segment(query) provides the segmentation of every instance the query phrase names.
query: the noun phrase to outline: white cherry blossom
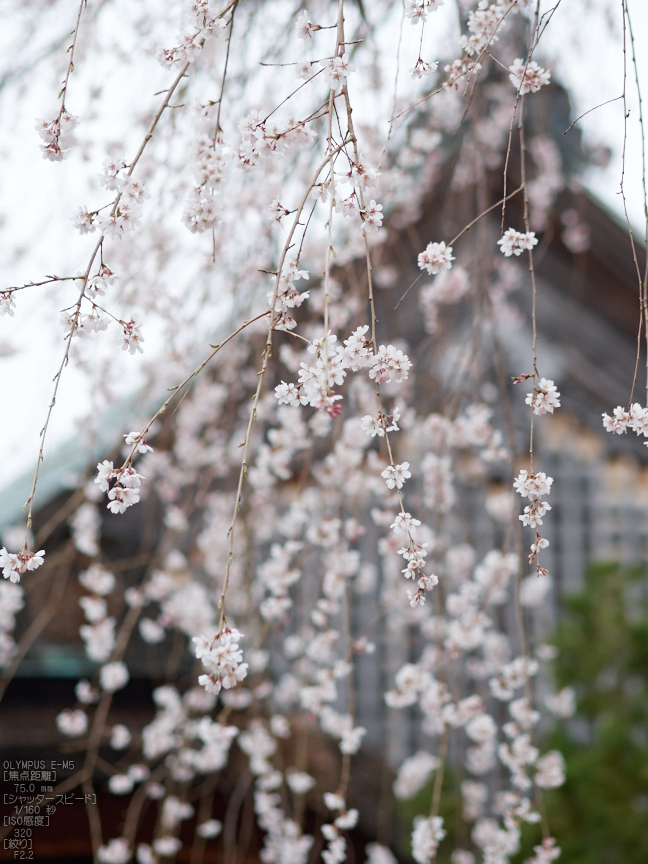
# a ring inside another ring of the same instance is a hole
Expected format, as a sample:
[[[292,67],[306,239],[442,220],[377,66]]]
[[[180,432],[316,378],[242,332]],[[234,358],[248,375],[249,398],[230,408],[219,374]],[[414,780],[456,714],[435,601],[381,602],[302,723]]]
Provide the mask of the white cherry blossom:
[[[390,489],[396,488],[400,490],[403,486],[405,481],[412,476],[409,470],[409,462],[405,462],[401,464],[388,466],[380,475],[385,478],[387,486]]]
[[[421,270],[425,270],[428,274],[433,275],[440,273],[444,269],[451,270],[454,257],[452,254],[453,250],[451,246],[446,247],[445,242],[430,242],[424,251],[419,254],[418,259],[418,265]]]
[[[505,257],[520,256],[524,250],[532,250],[538,242],[534,232],[530,231],[523,233],[509,227],[505,232],[503,236],[497,243],[500,247],[501,251]]]
[[[509,78],[514,87],[522,94],[526,94],[530,92],[535,93],[550,82],[551,73],[545,70],[534,61],[530,61],[526,62],[520,58],[516,58],[509,68],[511,73]]]

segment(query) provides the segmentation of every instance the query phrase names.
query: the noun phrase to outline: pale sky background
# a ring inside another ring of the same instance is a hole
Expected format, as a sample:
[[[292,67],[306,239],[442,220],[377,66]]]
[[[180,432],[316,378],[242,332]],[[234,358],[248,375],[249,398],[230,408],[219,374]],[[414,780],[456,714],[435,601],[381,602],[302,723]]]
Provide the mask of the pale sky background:
[[[56,79],[42,66],[25,75],[18,90],[15,85],[0,93],[3,132],[0,141],[0,287],[41,279],[47,273],[68,274],[79,269],[69,263],[87,259],[88,237],[81,237],[71,224],[71,214],[83,201],[87,173],[100,171],[100,163],[83,166],[79,154],[58,165],[41,159],[34,125],[35,117],[50,116],[56,103]],[[14,318],[0,317],[0,489],[34,466],[38,450],[38,437],[51,395],[52,379],[62,352],[61,330],[46,290],[34,289],[17,297],[18,308]],[[562,0],[542,41],[538,57],[571,92],[575,116],[623,93],[623,70],[621,0]],[[619,192],[623,138],[623,103],[618,101],[593,111],[579,122],[589,142],[608,146],[613,154],[609,166],[585,177],[586,184],[608,207],[622,216]],[[74,421],[86,414],[91,403],[87,381],[72,365],[65,372],[48,440],[46,456],[77,434]],[[630,111],[626,157],[626,191],[631,222],[639,236],[643,236],[643,196],[641,186],[641,149],[634,72],[628,63],[627,100]],[[169,73],[147,60],[135,74],[131,66],[123,90],[130,103],[148,108],[150,94],[167,86]],[[648,113],[648,0],[630,0],[645,109]],[[131,390],[142,380],[142,363],[152,359],[159,347],[154,334],[148,334],[144,358],[121,357]],[[443,15],[456,14],[448,1],[434,19],[441,39],[445,28]],[[0,39],[0,51],[16,36],[6,25]],[[404,47],[418,37],[418,29],[406,27]],[[109,135],[110,116],[89,121],[105,125]],[[60,21],[51,20],[52,32],[61,32]],[[385,30],[393,34],[394,28],[387,22]],[[84,122],[82,106],[75,106]],[[7,25],[9,12],[1,10]]]

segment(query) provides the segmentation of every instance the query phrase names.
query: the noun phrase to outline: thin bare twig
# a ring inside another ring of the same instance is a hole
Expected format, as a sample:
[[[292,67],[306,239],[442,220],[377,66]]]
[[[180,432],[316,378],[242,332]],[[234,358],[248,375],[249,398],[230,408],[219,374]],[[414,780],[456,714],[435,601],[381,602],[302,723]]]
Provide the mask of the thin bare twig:
[[[562,134],[564,135],[568,133],[578,121],[590,113],[606,105],[623,99],[623,95],[607,100],[595,106],[577,117]]]

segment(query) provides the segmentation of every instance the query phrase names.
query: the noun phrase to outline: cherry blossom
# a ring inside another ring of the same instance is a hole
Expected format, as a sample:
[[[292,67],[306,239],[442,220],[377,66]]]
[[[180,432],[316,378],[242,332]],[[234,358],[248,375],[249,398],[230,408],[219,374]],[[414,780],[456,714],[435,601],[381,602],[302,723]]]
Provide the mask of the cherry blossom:
[[[629,427],[638,435],[648,436],[648,409],[644,408],[638,403],[633,403],[627,411],[621,406],[617,406],[614,410],[612,416],[605,413],[603,415],[603,424],[606,431],[616,434],[624,434]]]
[[[410,465],[407,461],[399,465],[392,465],[387,467],[380,475],[385,478],[387,486],[390,489],[396,488],[400,489],[403,487],[405,480],[412,476],[409,470]]]
[[[408,799],[413,798],[419,790],[425,786],[432,772],[438,768],[440,763],[438,758],[424,751],[421,751],[403,762],[399,769],[397,777],[393,785],[395,796],[400,799]]]
[[[382,209],[382,205],[378,204],[372,199],[366,209],[361,211],[363,219],[362,226],[363,230],[368,233],[372,233],[376,231],[381,227],[383,218]]]
[[[79,122],[79,118],[72,115],[63,108],[57,117],[53,121],[38,120],[35,127],[41,139],[45,142],[40,148],[44,159],[57,162],[61,161],[67,157],[69,148],[72,142],[72,133]]]
[[[132,859],[132,853],[127,841],[123,838],[113,838],[105,845],[100,846],[97,852],[97,858],[101,864],[126,864]]]
[[[280,222],[284,216],[289,215],[289,211],[280,203],[278,199],[274,199],[268,209],[270,210],[270,217],[273,221]]]
[[[139,623],[139,631],[143,640],[149,644],[156,644],[163,641],[165,637],[165,632],[163,627],[157,622],[148,618],[142,618]]]
[[[345,84],[347,76],[354,71],[355,67],[350,63],[348,54],[346,52],[340,56],[336,56],[328,60],[321,62],[321,67],[324,73],[325,80],[331,89],[335,89],[341,84]]]
[[[576,700],[573,688],[566,687],[558,692],[545,698],[545,703],[549,710],[557,716],[562,717],[569,717],[574,714],[576,706]]]
[[[15,316],[14,315],[14,310],[16,305],[13,299],[11,294],[4,292],[0,294],[0,317],[7,314],[11,317]]]
[[[554,478],[548,477],[543,471],[536,474],[530,473],[523,468],[519,473],[514,482],[514,489],[524,498],[528,498],[534,501],[549,494]]]
[[[532,406],[534,415],[542,415],[548,413],[553,414],[554,409],[560,406],[560,395],[553,381],[541,377],[533,392],[528,394],[525,400],[526,404]]]
[[[418,58],[417,62],[410,71],[410,73],[413,79],[420,79],[434,71],[438,68],[438,62],[429,63]]]
[[[123,513],[129,507],[139,502],[140,496],[136,488],[124,487],[120,485],[114,485],[108,492],[108,496],[110,500],[107,506],[112,513],[119,514]]]
[[[17,647],[12,632],[16,623],[16,615],[24,606],[24,591],[22,586],[8,582],[0,582],[0,669],[8,666],[17,651]]]
[[[434,242],[429,243],[424,251],[419,254],[418,259],[418,265],[421,270],[425,270],[428,274],[433,275],[437,274],[444,269],[451,270],[453,258],[451,245],[447,247],[444,241],[438,243]]]
[[[308,43],[313,42],[313,33],[317,31],[319,28],[311,23],[306,10],[302,10],[296,22],[295,27],[296,35],[301,39]]]
[[[386,346],[380,345],[378,351],[370,360],[369,377],[379,383],[395,381],[399,383],[407,379],[409,370],[412,364],[408,357],[400,350],[391,345]]]
[[[536,245],[538,241],[533,231],[529,231],[524,233],[519,232],[512,228],[508,228],[501,239],[497,242],[501,249],[505,257],[517,256],[521,255],[524,250],[531,250]]]
[[[287,773],[286,782],[294,794],[303,794],[312,788],[315,784],[314,778],[310,775],[304,772],[295,772]]]
[[[222,823],[214,818],[200,824],[197,828],[197,832],[201,837],[210,838],[218,836],[222,830]]]
[[[121,689],[125,686],[130,677],[126,666],[122,661],[115,661],[102,666],[99,673],[99,678],[102,689],[111,692]]]
[[[365,415],[361,420],[362,429],[371,437],[384,437],[386,433],[400,430],[397,424],[400,417],[400,411],[396,406],[393,415],[387,415],[382,412],[375,418],[370,415]]]
[[[88,718],[85,712],[79,709],[74,710],[64,709],[56,718],[57,726],[62,733],[68,737],[78,737],[84,734],[88,728]]]
[[[122,350],[127,351],[132,355],[138,352],[143,354],[143,349],[140,345],[144,340],[141,334],[140,326],[131,319],[129,322],[122,322],[123,332],[123,337]]]
[[[103,662],[109,659],[115,644],[115,633],[114,633],[116,621],[113,617],[107,617],[90,624],[82,625],[79,629],[81,637],[85,643],[85,650],[88,657],[95,662]]]
[[[109,780],[109,789],[112,794],[119,795],[129,794],[133,791],[134,785],[132,778],[128,775],[115,774]]]
[[[203,636],[194,638],[196,656],[203,664],[207,670],[207,674],[201,675],[198,680],[201,685],[210,693],[219,693],[222,687],[229,689],[235,686],[247,676],[248,664],[242,662],[243,655],[238,643],[243,637],[238,630],[224,627],[216,637],[208,638]]]
[[[405,14],[413,26],[420,22],[425,23],[428,14],[435,11],[440,7],[444,5],[444,0],[405,0]]]
[[[528,860],[529,864],[548,864],[560,857],[561,851],[554,838],[548,837],[543,840],[541,844],[533,847],[535,853],[534,857]]]
[[[530,92],[536,92],[549,83],[551,77],[551,73],[545,70],[534,61],[530,61],[526,62],[520,58],[516,58],[509,68],[511,72],[509,79],[515,88],[522,94],[526,94]]]
[[[3,569],[3,577],[13,583],[18,583],[21,576],[27,572],[34,571],[44,563],[45,551],[32,552],[24,545],[19,553],[9,553],[5,547],[0,548],[0,565]]]
[[[128,747],[132,740],[132,736],[128,728],[122,724],[117,724],[112,727],[111,733],[110,744],[111,748],[117,750],[122,750]]]
[[[86,207],[81,207],[74,218],[74,225],[81,234],[93,233],[96,229],[96,225],[94,221],[96,214],[89,212]]]
[[[421,524],[420,520],[413,518],[410,513],[402,512],[396,516],[394,523],[390,526],[393,531],[400,532],[404,532],[412,535]]]
[[[85,571],[80,572],[78,577],[80,584],[88,590],[97,595],[105,596],[110,594],[113,590],[116,584],[115,576],[99,564],[95,564]]]
[[[124,435],[125,444],[129,446],[134,446],[136,452],[143,454],[149,452],[153,452],[153,448],[149,445],[146,444],[146,440],[143,434],[133,431]]]
[[[565,781],[565,763],[562,754],[558,751],[550,751],[538,759],[536,763],[537,773],[535,777],[535,783],[542,788],[555,788],[561,786]]]
[[[542,519],[546,513],[552,509],[550,505],[546,502],[534,501],[532,505],[525,506],[523,514],[518,517],[524,526],[526,527],[530,526],[535,528],[538,525],[542,525],[543,523]]]
[[[412,856],[418,864],[431,864],[436,854],[436,850],[440,841],[446,836],[446,832],[443,827],[443,818],[436,816],[426,818],[422,817],[416,817],[412,834]]]

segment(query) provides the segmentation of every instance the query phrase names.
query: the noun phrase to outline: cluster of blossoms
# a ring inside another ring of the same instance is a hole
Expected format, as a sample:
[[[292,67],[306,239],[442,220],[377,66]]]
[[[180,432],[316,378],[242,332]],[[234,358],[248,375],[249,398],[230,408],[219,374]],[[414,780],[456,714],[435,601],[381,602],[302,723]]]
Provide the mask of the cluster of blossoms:
[[[356,330],[351,338],[345,341],[348,354],[352,354],[356,359],[356,367],[368,366],[368,376],[378,384],[394,382],[400,383],[407,379],[409,370],[412,366],[411,362],[402,350],[390,345],[380,345],[376,354],[365,358],[361,356],[363,350],[362,346],[363,334]],[[353,361],[350,368],[355,371]],[[367,331],[366,325],[361,330]]]
[[[116,619],[112,616],[108,616],[107,597],[113,592],[116,582],[114,575],[99,564],[95,564],[79,574],[79,582],[90,594],[79,599],[87,623],[81,626],[80,634],[85,644],[86,653],[91,661],[101,663],[106,662],[110,657],[115,645],[115,633]]]
[[[79,118],[71,114],[63,108],[55,119],[51,121],[38,120],[35,127],[43,143],[40,148],[44,159],[59,162],[65,158],[72,143],[72,134],[79,122]]]
[[[325,410],[334,417],[341,412],[337,404],[342,399],[341,395],[333,392],[333,387],[343,384],[349,369],[354,372],[367,368],[369,377],[377,383],[393,381],[399,383],[407,379],[412,363],[403,352],[391,345],[381,345],[375,355],[371,343],[367,338],[368,324],[355,330],[342,346],[337,345],[337,337],[329,333],[326,337],[313,341],[308,347],[307,352],[316,356],[315,366],[301,361],[298,384],[283,382],[274,389],[279,404],[286,404],[294,406],[309,405],[319,410]]]
[[[411,799],[426,785],[432,772],[436,770],[440,764],[439,759],[424,751],[419,751],[413,756],[405,760],[401,765],[393,785],[393,790],[396,797],[401,800]]]
[[[254,808],[259,827],[266,832],[264,839],[264,847],[260,853],[261,860],[270,864],[278,864],[283,860],[289,860],[299,864],[305,864],[314,839],[311,835],[303,834],[299,823],[288,817],[280,805],[282,796],[276,791],[283,785],[284,778],[281,772],[274,769],[270,760],[277,749],[277,738],[285,738],[291,733],[284,717],[278,717],[276,721],[271,720],[268,728],[260,721],[252,721],[246,730],[239,735],[239,746],[248,757],[250,770],[255,779]]]
[[[240,167],[248,171],[258,167],[261,163],[271,158],[285,155],[290,148],[304,148],[316,138],[316,133],[303,122],[298,121],[291,117],[282,122],[276,121],[268,122],[268,118],[257,110],[252,110],[238,125],[241,139],[238,151],[238,163]]]
[[[536,92],[540,90],[542,86],[549,84],[551,76],[551,73],[545,70],[534,61],[526,62],[518,57],[509,68],[511,73],[509,78],[514,87],[523,95],[532,92]]]
[[[391,415],[385,414],[382,410],[378,412],[378,416],[366,415],[362,418],[362,429],[371,437],[384,437],[386,433],[393,431],[399,431],[398,421],[400,420],[400,409],[396,406]]]
[[[560,857],[561,851],[554,838],[550,837],[543,840],[541,844],[534,846],[534,850],[535,854],[533,858],[528,859],[529,864],[548,864]]]
[[[539,563],[539,550],[549,547],[549,541],[540,535],[537,526],[542,524],[543,517],[551,508],[549,503],[539,500],[549,494],[553,483],[553,478],[547,476],[544,472],[530,473],[523,469],[518,475],[514,482],[514,487],[521,497],[530,499],[530,505],[525,506],[523,514],[518,517],[523,525],[535,528],[535,538],[530,549],[529,564],[535,561],[538,575],[547,575],[547,570],[541,567]]]
[[[439,843],[446,836],[446,832],[443,827],[443,818],[438,816],[433,816],[426,818],[418,816],[415,820],[412,835],[412,856],[418,864],[430,864],[434,860]]]
[[[97,465],[97,476],[94,481],[98,486],[100,492],[107,492],[109,500],[108,509],[115,514],[123,513],[129,507],[139,502],[140,498],[139,491],[143,477],[135,471],[131,464],[127,464],[116,470],[110,460],[105,460]],[[113,480],[116,481],[112,487],[110,485]]]
[[[349,166],[346,171],[336,173],[340,180],[347,183],[355,190],[364,192],[376,186],[380,173],[362,162],[355,159],[349,159]]]
[[[298,261],[289,261],[283,268],[278,280],[277,291],[274,307],[274,312],[277,317],[277,322],[275,326],[288,330],[293,330],[297,324],[290,311],[295,308],[299,308],[309,296],[309,292],[299,292],[295,287],[294,283],[302,279],[309,280],[309,272],[300,269]],[[274,292],[268,292],[268,303],[272,303]]]
[[[438,62],[429,63],[423,60],[419,57],[410,71],[410,73],[413,79],[420,79],[434,72],[438,67]]]
[[[331,824],[324,824],[321,829],[323,836],[327,842],[327,848],[321,853],[325,864],[340,864],[347,860],[347,842],[340,832],[352,829],[356,826],[359,815],[357,809],[347,809],[346,804],[343,797],[336,793],[325,793],[324,800],[328,810],[337,811],[338,815]]]
[[[235,686],[247,676],[248,664],[243,662],[243,655],[238,643],[244,637],[237,629],[231,629],[225,625],[216,636],[209,638],[203,636],[194,637],[195,647],[195,655],[203,664],[208,672],[199,677],[199,683],[204,686],[208,693],[218,694],[222,688],[229,689]]]
[[[153,448],[146,443],[146,439],[143,433],[139,433],[135,431],[131,431],[130,433],[125,433],[123,436],[125,440],[124,443],[126,447],[132,448],[132,453],[144,454],[153,452]]]
[[[483,662],[471,657],[463,661],[469,674],[476,678],[487,678],[492,697],[508,705],[509,720],[501,727],[506,740],[498,744],[498,726],[491,714],[486,713],[482,699],[475,695],[455,703],[448,688],[434,673],[443,661],[437,649],[427,648],[418,663],[404,665],[396,675],[396,689],[386,694],[387,705],[400,709],[418,703],[425,715],[425,728],[428,734],[440,735],[448,728],[464,728],[470,745],[466,752],[466,768],[472,775],[484,775],[493,769],[497,759],[509,770],[512,791],[497,793],[493,811],[504,819],[502,828],[495,819],[485,818],[485,807],[490,791],[484,783],[468,779],[461,784],[465,819],[477,822],[473,831],[474,842],[484,850],[485,860],[507,861],[519,848],[521,822],[538,823],[540,816],[529,794],[534,785],[543,789],[554,788],[564,783],[564,763],[560,754],[553,750],[543,756],[531,742],[532,730],[540,718],[540,713],[532,709],[527,698],[518,694],[528,688],[538,669],[538,662],[520,656],[507,662],[508,647],[506,638],[494,630],[492,619],[479,611],[479,607],[506,603],[508,582],[517,571],[517,556],[503,556],[494,549],[474,570],[472,580],[459,579],[459,590],[447,597],[446,610],[455,620],[447,624],[439,617],[430,632],[459,658],[478,649],[483,650]],[[440,763],[435,757],[423,751],[403,762],[393,789],[399,798],[413,798]],[[423,820],[414,823],[413,854],[417,861],[432,861],[436,843],[443,838],[443,822]],[[460,565],[458,554],[452,557],[454,566]],[[466,861],[475,859],[465,852]]]
[[[388,489],[400,489],[403,487],[405,480],[409,479],[412,476],[410,471],[408,470],[410,466],[408,462],[397,465],[390,465],[383,471],[381,475],[385,480]]]
[[[10,317],[14,316],[15,303],[10,292],[2,292],[0,295],[0,316],[9,315]]]
[[[0,669],[8,666],[16,651],[16,644],[12,635],[15,625],[15,615],[24,607],[24,593],[21,586],[7,582],[0,582]]]
[[[94,564],[79,574],[79,583],[89,593],[78,599],[86,621],[79,629],[88,659],[94,663],[102,664],[99,669],[98,682],[101,690],[112,693],[124,687],[130,678],[126,665],[117,659],[109,662],[116,644],[115,629],[117,620],[108,614],[107,598],[114,591],[116,584],[115,576],[99,564]],[[63,710],[55,720],[61,733],[67,737],[77,738],[87,733],[89,722],[86,708],[99,700],[99,691],[83,678],[78,683],[75,690],[77,701],[82,707]],[[111,732],[111,747],[117,750],[126,748],[132,738],[128,728],[118,723]]]
[[[533,391],[526,396],[525,403],[532,407],[534,415],[543,415],[547,413],[553,414],[555,408],[560,407],[560,395],[554,382],[550,379],[540,378],[538,384],[534,386]]]
[[[82,337],[94,332],[101,332],[107,329],[108,325],[108,320],[101,316],[99,309],[93,304],[90,314],[82,315],[77,312],[69,313],[63,313],[61,316],[61,323],[64,329],[64,338],[68,338],[71,332],[77,337]]]
[[[315,25],[310,21],[307,10],[302,10],[297,19],[295,26],[295,30],[297,37],[310,44],[313,40],[313,34],[321,29],[320,25]]]
[[[498,33],[500,29],[511,4],[506,0],[501,0],[495,3],[490,3],[486,0],[479,0],[477,7],[469,12],[467,23],[468,30],[470,35],[463,35],[460,40],[461,46],[466,54],[471,57],[480,54],[485,48],[498,40]]]
[[[526,470],[522,470],[514,482],[514,488],[522,497],[526,497],[534,501],[549,494],[554,479],[546,476],[543,472],[529,474]]]
[[[344,52],[341,56],[337,56],[321,62],[321,68],[323,72],[325,80],[330,89],[335,90],[344,85],[348,76],[356,69],[350,62],[348,54]]]
[[[502,253],[505,257],[520,256],[524,250],[531,250],[537,245],[538,241],[533,231],[529,231],[523,233],[511,228],[505,231],[503,236],[497,243],[500,247]]]
[[[375,200],[371,199],[365,210],[361,210],[362,220],[362,228],[367,233],[375,233],[382,225],[383,216],[382,212],[383,208],[381,204],[377,204]]]
[[[425,23],[429,13],[437,11],[439,7],[444,6],[444,0],[405,0],[405,5],[404,9],[406,17],[409,19],[411,24],[415,25],[419,23]]]
[[[405,533],[407,537],[407,544],[401,548],[396,553],[404,558],[406,565],[402,572],[406,578],[411,578],[418,583],[417,591],[407,591],[409,601],[412,608],[425,603],[426,592],[431,591],[438,582],[438,578],[435,574],[426,575],[423,570],[426,565],[426,557],[428,553],[428,542],[421,543],[414,539],[414,535],[421,524],[419,520],[413,518],[410,513],[400,512],[391,526],[396,535]],[[384,471],[382,475],[386,480],[388,488],[401,488],[405,479],[410,475],[408,462],[401,465],[392,466]]]
[[[648,409],[643,407],[638,403],[632,403],[627,411],[621,406],[617,406],[613,411],[611,416],[606,413],[603,414],[603,423],[605,430],[614,434],[624,434],[629,428],[639,436],[648,437]],[[644,442],[647,447],[648,442]]]
[[[165,788],[158,782],[150,780],[150,770],[145,764],[137,763],[130,766],[127,773],[113,775],[108,784],[111,792],[116,795],[130,794],[137,784],[144,784],[143,790],[148,798],[160,802],[160,833],[151,843],[140,843],[137,847],[137,861],[141,864],[155,864],[162,858],[177,855],[183,844],[176,835],[182,822],[192,817],[195,811],[193,806],[173,794],[165,794]],[[190,710],[196,714],[204,713],[210,707],[197,702],[194,691],[190,691],[192,698],[182,701],[173,687],[158,687],[152,695],[159,709],[158,717],[144,730],[147,735],[157,722],[167,722],[172,730],[188,717]],[[211,739],[220,741],[213,749],[215,771],[224,764],[231,742],[238,732],[237,727],[227,727],[211,722],[208,717],[202,717],[200,721],[193,723],[191,732],[187,723],[186,741],[197,739],[205,743],[203,750],[209,749],[206,742]],[[129,841],[124,837],[112,839],[98,850],[97,859],[104,864],[125,864],[133,858]],[[196,832],[200,838],[213,838],[219,836],[223,824],[217,819],[208,819],[197,824]],[[163,745],[156,755],[162,754],[174,748],[172,744]],[[200,751],[185,748],[185,752],[199,755]],[[154,753],[147,738],[146,751]],[[173,754],[168,754],[171,761],[175,758]],[[183,771],[178,770],[179,779]]]
[[[445,242],[430,242],[424,251],[419,254],[418,259],[418,265],[421,270],[425,270],[429,275],[436,275],[443,269],[451,270],[454,257],[452,254],[453,250],[451,246],[446,247]]]
[[[309,365],[303,361],[300,365],[299,381],[297,385],[283,382],[274,389],[278,404],[286,404],[294,406],[309,405],[319,410],[325,410],[334,417],[342,412],[336,404],[343,396],[333,393],[333,386],[343,384],[349,364],[344,348],[336,346],[337,336],[328,333],[324,338],[314,341],[308,348],[308,352],[315,355],[315,365]]]
[[[4,546],[0,551],[0,565],[3,569],[3,577],[13,583],[18,583],[22,575],[29,571],[34,571],[44,563],[45,551],[32,552],[24,545],[18,553],[10,553]]]
[[[132,319],[128,321],[120,321],[123,331],[122,349],[132,355],[138,353],[143,353],[142,343],[144,339],[142,335],[140,326]]]
[[[102,262],[97,273],[88,279],[85,289],[86,297],[92,301],[105,295],[107,289],[116,283],[117,277],[113,271],[103,262]]]
[[[190,166],[194,184],[188,195],[182,219],[192,233],[203,232],[212,228],[216,223],[219,209],[217,196],[225,179],[227,165],[231,154],[218,136],[214,140],[204,133],[195,141],[190,158]]]
[[[91,211],[84,207],[80,208],[75,217],[75,225],[81,234],[91,233],[98,229],[105,236],[121,237],[132,232],[141,225],[143,202],[150,197],[150,193],[141,181],[129,174],[123,175],[124,163],[110,159],[104,162],[104,170],[101,178],[104,188],[117,193],[116,201],[106,214],[100,216],[100,211]]]
[[[113,285],[116,281],[117,277],[105,263],[101,262],[98,272],[87,280],[84,291],[84,299],[90,301],[91,311],[87,314],[81,314],[80,307],[71,312],[62,312],[60,321],[63,326],[66,340],[72,334],[78,337],[82,337],[94,332],[100,332],[106,330],[110,320],[102,316],[99,308],[95,301],[106,293],[107,288]],[[93,214],[88,214],[83,210],[76,224],[82,234],[94,230]],[[124,328],[124,336],[127,337],[127,328],[133,330],[134,321],[127,326],[124,322],[120,322]],[[136,338],[143,340],[139,334],[139,328],[134,327],[137,334]],[[85,229],[82,220],[87,217],[87,221]],[[84,278],[79,276],[80,281]]]
[[[230,23],[222,15],[214,16],[210,10],[208,0],[197,0],[191,4],[191,19],[195,29],[191,32],[180,34],[177,38],[177,44],[169,49],[159,45],[156,50],[156,58],[161,65],[167,68],[171,67],[176,63],[193,63],[207,42],[214,37],[222,35]]]

